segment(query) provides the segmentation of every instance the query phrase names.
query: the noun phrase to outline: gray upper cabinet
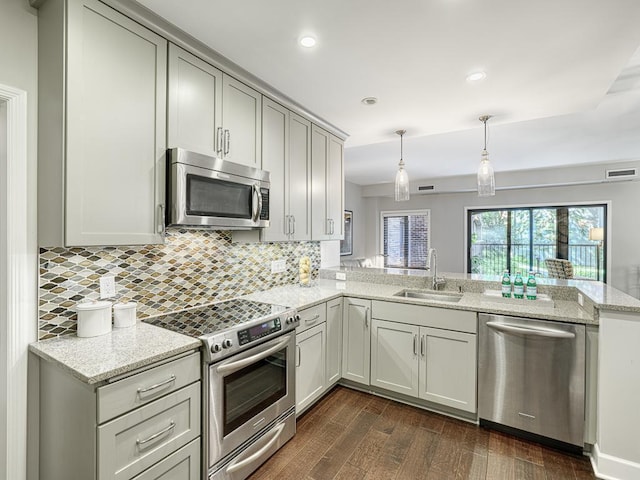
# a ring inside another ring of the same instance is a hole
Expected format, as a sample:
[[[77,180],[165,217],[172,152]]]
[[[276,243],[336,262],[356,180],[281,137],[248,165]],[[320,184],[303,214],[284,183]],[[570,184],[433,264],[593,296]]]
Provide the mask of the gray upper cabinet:
[[[223,74],[223,97],[222,154],[225,159],[242,164],[261,169],[262,164],[261,157],[261,129],[262,95],[229,75]]]
[[[169,48],[168,132],[167,141],[169,148],[179,147],[261,169],[262,97],[260,93],[219,70],[208,63],[175,45],[171,44]]]
[[[218,144],[222,145],[222,79],[223,75],[221,71],[173,44],[169,44],[168,105],[168,121],[167,144],[169,148],[180,147],[196,152],[212,156],[217,156]]]
[[[39,14],[39,229],[41,246],[84,246],[154,244],[163,242],[164,177],[165,173],[166,72],[167,42],[159,36],[96,0],[70,1],[50,0],[41,6]]]
[[[263,101],[262,128],[262,168],[271,172],[270,215],[270,226],[262,232],[262,241],[308,240],[311,238],[310,149],[311,123],[275,102],[265,97]]]
[[[318,126],[313,125],[312,134],[312,240],[334,240],[343,238],[344,182],[343,159],[343,141]]]

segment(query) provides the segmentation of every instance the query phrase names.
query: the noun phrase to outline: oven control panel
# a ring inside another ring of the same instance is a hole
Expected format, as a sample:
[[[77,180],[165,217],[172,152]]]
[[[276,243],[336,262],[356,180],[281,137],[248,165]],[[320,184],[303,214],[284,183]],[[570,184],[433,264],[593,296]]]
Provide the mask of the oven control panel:
[[[212,362],[221,360],[244,350],[252,348],[253,345],[294,330],[299,325],[300,317],[294,309],[288,309],[277,313],[277,314],[236,326],[212,335],[200,337],[204,345],[205,362]]]
[[[257,325],[238,331],[239,344],[244,345],[260,339],[282,330],[281,321],[279,317],[275,318]]]

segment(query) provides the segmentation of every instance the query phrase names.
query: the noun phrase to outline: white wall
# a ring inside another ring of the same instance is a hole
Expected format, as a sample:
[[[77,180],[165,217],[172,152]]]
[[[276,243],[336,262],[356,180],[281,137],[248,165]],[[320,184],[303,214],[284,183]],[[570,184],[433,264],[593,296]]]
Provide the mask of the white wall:
[[[366,205],[362,195],[362,187],[356,184],[349,182],[345,182],[345,210],[351,210],[353,213],[353,239],[354,239],[352,255],[340,257],[343,259],[360,258],[365,256],[364,238],[366,233],[365,226],[365,212]]]
[[[37,163],[37,11],[31,8],[27,0],[2,0],[0,4],[0,47],[0,84],[27,91],[27,160],[28,164],[27,193],[27,219],[29,232],[26,249],[29,253],[28,260],[31,265],[31,271],[25,273],[34,291],[26,292],[24,298],[33,298],[33,304],[28,309],[34,313],[19,321],[30,322],[29,329],[34,337],[30,340],[36,340],[37,330],[37,258],[36,227],[37,209],[36,205]],[[24,444],[25,432],[10,432],[0,427],[0,436],[7,437],[12,444],[8,445],[0,440],[0,478],[10,478],[18,480],[25,478],[27,467],[26,451],[34,449]],[[23,360],[27,360],[28,352],[25,347]],[[0,390],[8,388],[4,383],[0,383]],[[0,322],[7,322],[8,319],[0,318]],[[5,392],[0,392],[6,399]],[[2,236],[8,232],[0,232]]]
[[[355,238],[356,243],[364,241],[365,256],[372,256],[380,252],[379,239],[379,211],[384,210],[431,209],[432,246],[438,250],[439,269],[444,272],[463,272],[465,257],[465,207],[492,207],[513,205],[556,204],[579,202],[600,203],[611,201],[611,208],[608,213],[611,229],[609,233],[608,284],[640,299],[640,182],[613,182],[601,184],[522,189],[498,191],[494,197],[479,198],[476,193],[462,193],[415,195],[407,202],[398,203],[387,197],[370,197],[364,199],[366,214],[366,233],[364,238]]]

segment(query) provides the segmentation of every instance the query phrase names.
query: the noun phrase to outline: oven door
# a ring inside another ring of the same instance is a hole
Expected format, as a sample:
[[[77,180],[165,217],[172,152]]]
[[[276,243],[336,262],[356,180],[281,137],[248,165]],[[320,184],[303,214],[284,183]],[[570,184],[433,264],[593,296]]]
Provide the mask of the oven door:
[[[295,333],[291,332],[209,366],[208,437],[208,467],[212,468],[215,464],[251,439],[284,413],[295,406]]]
[[[171,200],[169,224],[174,225],[218,227],[233,229],[244,229],[269,226],[268,217],[264,218],[263,197],[268,197],[268,187],[261,181],[231,174],[174,162],[171,166],[171,184],[169,188],[171,193]]]

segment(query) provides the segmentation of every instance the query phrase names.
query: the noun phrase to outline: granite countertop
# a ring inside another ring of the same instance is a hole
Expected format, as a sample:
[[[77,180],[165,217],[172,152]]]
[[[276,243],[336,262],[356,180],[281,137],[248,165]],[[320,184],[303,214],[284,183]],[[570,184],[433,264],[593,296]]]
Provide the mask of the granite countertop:
[[[514,315],[546,320],[563,321],[584,324],[598,324],[597,319],[586,310],[580,307],[577,302],[568,300],[554,300],[553,309],[525,299],[509,304],[489,298],[481,293],[471,292],[464,292],[460,301],[456,303],[441,301],[399,297],[393,295],[407,288],[417,288],[398,285],[351,281],[339,281],[324,279],[319,279],[310,287],[303,287],[296,285],[280,287],[261,292],[250,294],[245,297],[253,300],[281,304],[299,309],[309,307],[343,295],[369,299],[478,312],[508,315]]]
[[[71,335],[36,342],[30,345],[30,351],[42,358],[54,363],[80,380],[88,384],[96,384],[116,376],[187,351],[200,349],[201,344],[200,340],[144,323],[138,322],[135,327],[123,328],[114,328],[111,333],[95,337],[83,338]]]

